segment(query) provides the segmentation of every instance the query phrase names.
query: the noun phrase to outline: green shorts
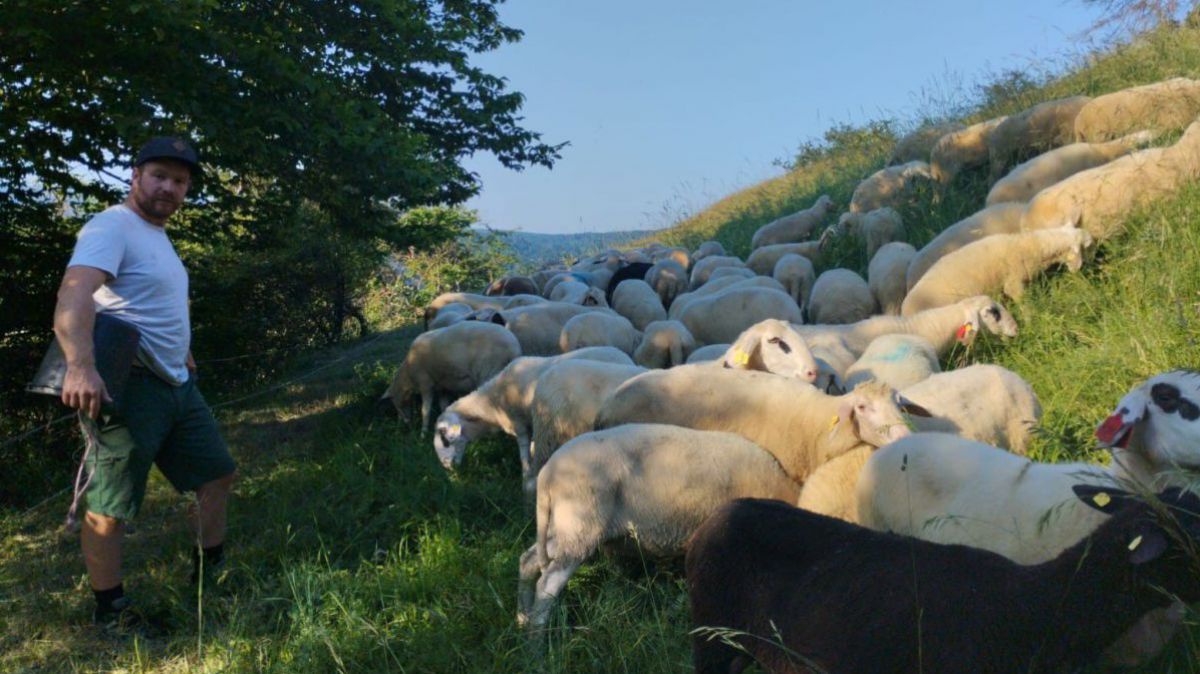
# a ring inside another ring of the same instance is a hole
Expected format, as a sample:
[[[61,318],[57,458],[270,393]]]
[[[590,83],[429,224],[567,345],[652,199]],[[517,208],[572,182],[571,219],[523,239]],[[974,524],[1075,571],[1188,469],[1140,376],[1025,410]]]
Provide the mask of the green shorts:
[[[84,416],[84,424],[98,426],[98,445],[86,461],[91,477],[87,489],[87,511],[122,520],[130,519],[137,513],[144,498],[151,463],[156,465],[177,491],[185,492],[233,473],[236,466],[219,432],[215,419],[192,378],[181,387],[172,386],[143,368],[134,367],[126,386],[120,408],[111,416],[102,416],[98,423]]]

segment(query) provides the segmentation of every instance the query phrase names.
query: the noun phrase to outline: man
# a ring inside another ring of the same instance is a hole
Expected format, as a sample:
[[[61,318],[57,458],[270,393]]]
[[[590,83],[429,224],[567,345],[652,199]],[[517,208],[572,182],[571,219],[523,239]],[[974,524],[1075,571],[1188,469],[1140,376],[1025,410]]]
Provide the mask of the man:
[[[87,460],[90,476],[86,491],[87,505],[81,531],[81,548],[96,603],[93,619],[97,624],[119,628],[137,619],[122,585],[122,542],[125,522],[137,514],[144,496],[150,466],[153,462],[179,492],[195,490],[196,504],[189,516],[201,542],[194,554],[193,582],[201,562],[211,568],[221,562],[226,520],[226,505],[236,468],[209,408],[196,387],[190,344],[187,274],[166,233],[166,221],[181,206],[199,167],[197,153],[181,138],[155,137],[146,143],[135,158],[130,191],[124,202],[97,215],[83,226],[58,292],[53,326],[68,362],[61,401],[78,411],[93,454]],[[140,334],[137,358],[117,408],[101,407],[112,401],[95,366],[93,343],[95,312],[108,312],[136,326]]]

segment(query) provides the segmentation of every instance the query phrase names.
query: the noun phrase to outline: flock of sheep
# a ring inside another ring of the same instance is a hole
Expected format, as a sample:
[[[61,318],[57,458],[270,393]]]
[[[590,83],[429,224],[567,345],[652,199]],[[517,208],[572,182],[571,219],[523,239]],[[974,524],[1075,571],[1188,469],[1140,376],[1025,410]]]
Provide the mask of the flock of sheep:
[[[686,556],[697,672],[737,672],[753,659],[770,672],[1059,671],[1099,661],[1128,666],[1155,656],[1182,624],[1186,601],[1200,600],[1200,576],[1183,558],[1200,548],[1200,499],[1184,490],[1189,469],[1200,469],[1200,374],[1183,370],[1160,374],[1134,387],[1095,432],[1114,457],[1111,465],[1036,463],[1022,456],[1042,412],[1035,391],[1020,376],[995,364],[978,364],[943,372],[939,362],[955,344],[970,345],[980,332],[1016,338],[1017,322],[991,294],[1019,300],[1028,281],[1055,265],[1078,271],[1088,248],[1116,234],[1129,211],[1200,176],[1200,81],[1175,79],[1094,98],[1079,96],[1043,103],[1018,114],[969,126],[924,128],[898,143],[890,166],[862,181],[840,218],[830,197],[759,228],[745,261],[710,240],[693,251],[654,244],[635,251],[608,251],[570,266],[497,281],[485,294],[445,293],[427,306],[427,331],[415,340],[386,394],[404,416],[410,399],[420,397],[422,429],[433,427],[435,452],[447,470],[459,464],[470,442],[499,431],[517,439],[525,493],[536,515],[536,539],[519,560],[518,620],[538,643],[557,598],[574,572],[602,546],[613,555]],[[946,187],[959,172],[987,166],[994,184],[983,209],[946,229],[918,251],[909,243],[897,206],[922,179]],[[832,237],[860,238],[870,258],[866,280],[848,268],[815,272],[813,261]],[[1168,147],[1137,149],[1179,128],[1183,137]]]

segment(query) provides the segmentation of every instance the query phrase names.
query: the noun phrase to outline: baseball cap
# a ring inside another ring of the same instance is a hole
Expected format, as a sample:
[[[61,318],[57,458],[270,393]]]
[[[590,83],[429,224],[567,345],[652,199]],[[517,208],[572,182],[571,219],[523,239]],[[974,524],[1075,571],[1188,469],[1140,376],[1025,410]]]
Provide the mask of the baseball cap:
[[[149,161],[160,159],[170,159],[186,163],[194,176],[201,172],[197,153],[188,142],[181,138],[166,136],[160,136],[149,139],[140,149],[134,162],[136,168]]]

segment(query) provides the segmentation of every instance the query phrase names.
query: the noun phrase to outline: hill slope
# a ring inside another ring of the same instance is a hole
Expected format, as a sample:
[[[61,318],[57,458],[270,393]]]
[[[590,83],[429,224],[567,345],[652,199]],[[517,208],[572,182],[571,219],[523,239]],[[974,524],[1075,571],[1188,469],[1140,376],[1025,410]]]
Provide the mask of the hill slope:
[[[179,516],[185,501],[156,479],[129,549],[129,585],[144,605],[165,614],[172,636],[136,644],[99,640],[84,624],[89,601],[75,542],[52,533],[65,504],[60,501],[3,522],[0,579],[4,589],[0,619],[0,671],[73,671],[80,670],[274,672],[312,671],[519,672],[533,669],[514,621],[517,560],[534,535],[521,501],[515,446],[506,438],[473,445],[459,474],[449,476],[433,457],[430,437],[374,411],[375,400],[415,332],[408,330],[379,336],[295,363],[301,379],[270,394],[220,411],[242,473],[231,515],[230,564],[214,592],[200,606],[186,585],[188,536]],[[1032,452],[1042,460],[1093,459],[1091,431],[1130,387],[1157,371],[1200,364],[1200,247],[1200,185],[1129,216],[1124,233],[1106,243],[1080,273],[1041,277],[1012,309],[1022,328],[1018,339],[980,341],[971,351],[952,354],[954,363],[999,362],[1026,377],[1040,395],[1046,416]],[[553,617],[545,672],[690,672],[686,593],[677,574],[626,575],[604,559],[577,572]],[[690,245],[712,237],[744,255],[754,228],[827,192],[844,203],[857,181],[880,166],[891,147],[882,144],[833,152],[779,178],[732,195],[656,238]],[[1200,76],[1200,31],[1160,31],[1052,82],[978,111],[979,120],[1073,93],[1094,94],[1177,75]],[[984,185],[970,175],[947,197],[923,193],[902,209],[919,242],[982,205]],[[1143,672],[1200,672],[1194,633]],[[831,249],[820,265],[864,267],[858,247],[847,244]]]

